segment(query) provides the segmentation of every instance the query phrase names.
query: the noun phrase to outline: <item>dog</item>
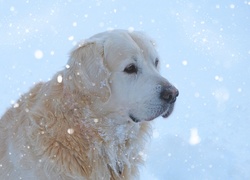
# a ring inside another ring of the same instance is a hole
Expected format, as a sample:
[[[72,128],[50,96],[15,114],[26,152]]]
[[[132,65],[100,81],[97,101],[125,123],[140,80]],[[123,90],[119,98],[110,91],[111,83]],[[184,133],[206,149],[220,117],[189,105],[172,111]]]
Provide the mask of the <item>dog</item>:
[[[113,30],[100,33],[80,43],[72,50],[67,64],[64,69],[56,73],[50,81],[37,83],[29,92],[21,96],[19,100],[1,117],[0,124],[0,179],[39,179],[43,180],[48,179],[90,179],[94,180],[107,179],[137,179],[139,175],[139,165],[143,163],[143,152],[145,143],[151,131],[150,121],[162,115],[165,119],[172,113],[176,99],[179,93],[177,89],[159,74],[159,57],[153,40],[143,33],[138,31]]]

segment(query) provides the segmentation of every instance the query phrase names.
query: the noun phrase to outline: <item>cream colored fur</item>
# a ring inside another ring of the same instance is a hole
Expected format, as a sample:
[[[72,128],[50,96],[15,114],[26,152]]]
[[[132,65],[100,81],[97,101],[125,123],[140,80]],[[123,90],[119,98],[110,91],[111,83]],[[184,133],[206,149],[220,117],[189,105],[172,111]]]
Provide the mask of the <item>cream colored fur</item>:
[[[154,112],[148,112],[152,107],[148,108],[148,102],[157,101],[157,85],[163,80],[153,62],[157,53],[151,40],[146,36],[138,32],[131,33],[121,30],[99,34],[78,45],[72,52],[68,64],[65,69],[59,72],[48,82],[36,84],[30,91],[22,96],[2,117],[0,121],[0,179],[8,180],[21,179],[49,179],[53,180],[58,179],[139,179],[139,166],[143,161],[142,154],[147,137],[150,132],[150,123],[146,119],[161,115]],[[123,73],[123,68],[132,61],[134,57],[144,72],[136,75]],[[134,113],[143,120],[137,123],[130,119],[128,113]]]

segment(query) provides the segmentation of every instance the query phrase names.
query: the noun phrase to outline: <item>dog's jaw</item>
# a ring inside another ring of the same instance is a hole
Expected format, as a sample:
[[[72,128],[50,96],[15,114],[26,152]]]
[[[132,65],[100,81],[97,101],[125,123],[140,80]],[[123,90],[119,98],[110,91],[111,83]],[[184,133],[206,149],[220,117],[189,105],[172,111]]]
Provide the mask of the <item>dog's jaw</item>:
[[[154,117],[150,117],[146,119],[140,119],[136,117],[132,114],[129,114],[129,118],[134,122],[137,123],[145,121],[151,121],[157,118],[157,117],[162,116],[164,118],[168,118],[172,113],[174,109],[174,103],[171,103],[163,113],[159,115]]]

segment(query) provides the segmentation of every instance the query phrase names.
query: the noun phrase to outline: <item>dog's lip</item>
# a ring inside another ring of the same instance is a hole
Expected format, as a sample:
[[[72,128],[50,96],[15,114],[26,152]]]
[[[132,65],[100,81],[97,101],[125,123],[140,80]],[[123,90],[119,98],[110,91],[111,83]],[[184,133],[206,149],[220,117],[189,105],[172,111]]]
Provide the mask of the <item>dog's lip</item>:
[[[171,113],[172,112],[167,111],[161,115],[163,116],[161,117],[165,118],[169,117]]]
[[[137,123],[141,121],[130,114],[129,116],[132,121]]]
[[[158,117],[159,116],[150,118],[143,120],[141,120],[135,117],[131,114],[129,116],[132,121],[136,123],[144,121],[151,121]]]
[[[173,102],[161,116],[164,118],[165,118],[169,117],[172,113],[174,108],[174,104]]]

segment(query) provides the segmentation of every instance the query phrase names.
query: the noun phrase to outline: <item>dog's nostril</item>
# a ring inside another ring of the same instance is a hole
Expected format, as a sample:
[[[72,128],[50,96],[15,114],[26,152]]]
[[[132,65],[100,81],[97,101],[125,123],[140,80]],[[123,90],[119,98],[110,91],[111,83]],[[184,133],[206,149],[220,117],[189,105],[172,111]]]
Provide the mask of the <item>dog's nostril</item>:
[[[174,87],[168,87],[170,88],[166,88],[162,89],[161,94],[160,92],[160,97],[163,101],[164,100],[169,103],[174,103],[176,101],[176,97],[179,95],[179,91]]]
[[[169,102],[172,101],[173,97],[170,93],[169,95],[167,95],[165,99],[167,99],[165,100]]]

